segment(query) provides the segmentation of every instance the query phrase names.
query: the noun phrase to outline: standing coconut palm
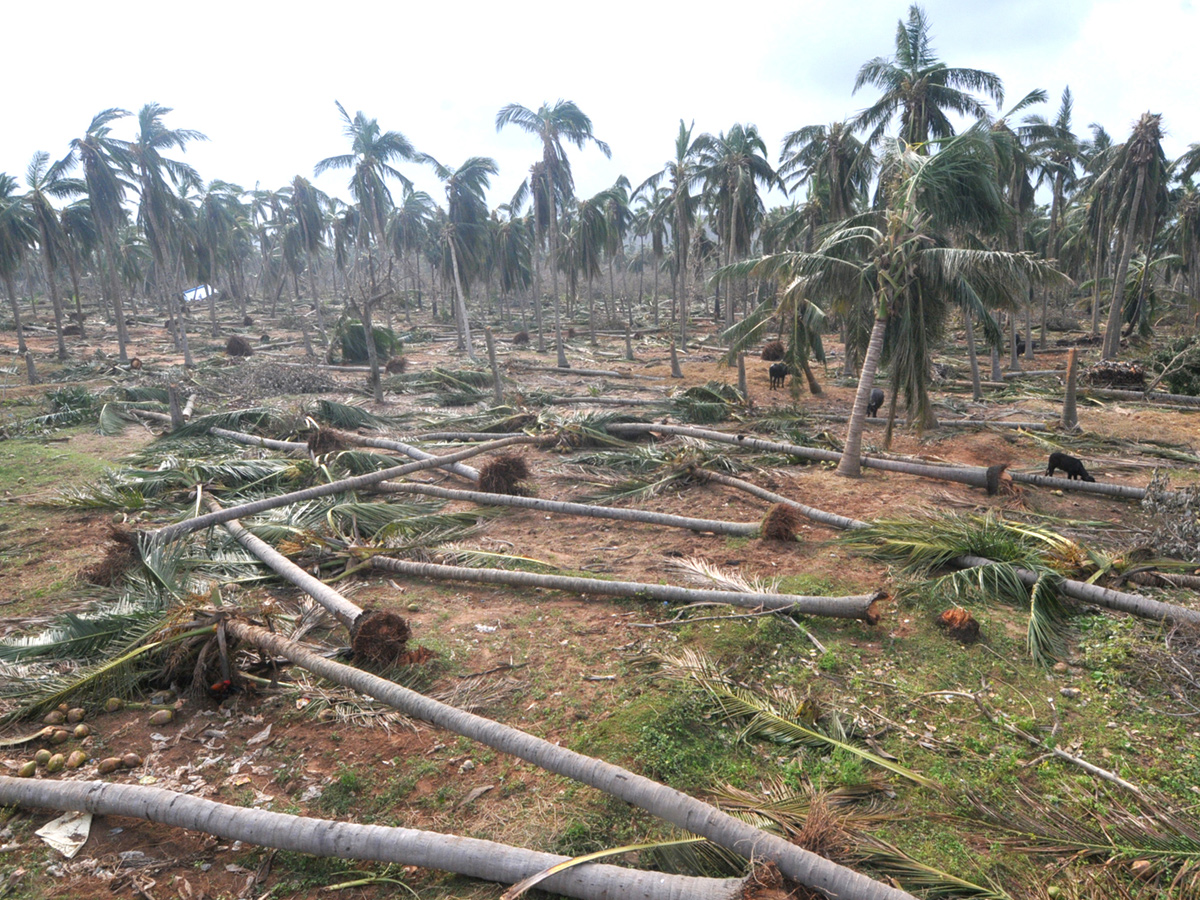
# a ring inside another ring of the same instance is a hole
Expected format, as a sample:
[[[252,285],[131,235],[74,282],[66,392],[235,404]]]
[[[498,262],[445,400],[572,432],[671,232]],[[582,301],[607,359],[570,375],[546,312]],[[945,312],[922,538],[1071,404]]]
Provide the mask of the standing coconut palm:
[[[58,212],[52,204],[52,199],[62,199],[80,194],[85,190],[82,181],[65,177],[68,166],[63,162],[51,164],[49,154],[39,150],[31,160],[26,173],[27,192],[24,198],[37,233],[54,313],[59,359],[66,359],[67,353],[63,330],[63,312],[55,272],[66,249],[66,237],[62,230]]]
[[[880,132],[897,114],[900,119],[899,139],[910,146],[920,149],[932,138],[946,138],[954,135],[955,131],[947,115],[948,111],[976,119],[986,117],[987,109],[973,93],[982,93],[1001,105],[1003,101],[1002,81],[995,74],[975,69],[950,67],[937,58],[931,43],[930,23],[920,5],[912,4],[907,22],[898,22],[895,40],[895,56],[877,57],[861,66],[855,81],[854,92],[869,84],[882,89],[884,93],[875,103],[855,118],[853,127]]]
[[[368,254],[369,284],[359,304],[371,372],[370,376],[374,398],[377,403],[383,402],[378,355],[373,338],[373,308],[387,293],[387,289],[379,284],[375,251],[386,247],[385,228],[393,203],[386,181],[389,176],[399,180],[406,189],[411,189],[412,183],[391,164],[397,160],[413,160],[417,158],[417,151],[404,135],[396,131],[383,132],[376,119],[368,118],[359,110],[352,119],[340,102],[334,102],[344,122],[343,134],[351,141],[352,149],[350,153],[326,158],[317,163],[314,169],[316,176],[330,169],[350,169],[352,173],[348,188],[359,206],[361,221],[367,227],[358,229],[359,239],[365,239]]]
[[[405,191],[401,202],[396,208],[389,222],[389,241],[393,254],[399,258],[411,257],[415,266],[416,303],[418,309],[423,309],[422,283],[420,262],[421,254],[429,235],[429,226],[435,204],[431,197],[423,191]],[[405,303],[406,317],[410,319],[408,302]]]
[[[563,142],[569,142],[581,150],[589,142],[594,143],[606,157],[611,157],[611,148],[594,136],[592,122],[573,101],[559,99],[552,105],[545,103],[535,112],[518,104],[508,104],[498,112],[496,120],[497,132],[507,125],[513,125],[541,139],[543,151],[540,167],[531,173],[530,187],[534,195],[535,208],[546,208],[553,289],[558,366],[566,368],[569,364],[565,356],[561,323],[557,257],[561,237],[560,212],[573,194],[573,178]]]
[[[33,246],[36,240],[36,231],[30,218],[28,208],[17,194],[17,180],[6,173],[0,172],[0,278],[3,282],[13,313],[19,353],[24,357],[30,384],[36,384],[38,380],[32,358],[27,347],[13,278],[22,263],[26,251]]]
[[[321,304],[317,287],[316,258],[322,247],[325,228],[323,209],[327,198],[305,178],[298,175],[292,180],[290,211],[306,260],[313,306],[315,311],[317,328],[323,343],[328,343]]]
[[[606,220],[606,234],[605,253],[608,263],[610,285],[608,310],[610,321],[614,319],[616,298],[615,289],[614,264],[616,258],[623,255],[625,240],[632,224],[633,214],[630,208],[630,181],[622,174],[607,192],[608,196],[603,207]],[[626,300],[627,322],[632,328],[632,305]]]
[[[875,166],[874,155],[869,146],[854,136],[851,125],[847,122],[835,122],[828,125],[809,125],[785,135],[778,174],[792,195],[798,186],[808,183],[817,196],[828,198],[829,221],[839,222],[849,217],[865,199]]]
[[[1142,115],[1125,144],[1118,148],[1107,170],[1098,180],[1098,185],[1105,183],[1113,202],[1110,219],[1119,229],[1121,250],[1113,277],[1112,301],[1104,334],[1103,359],[1112,359],[1119,354],[1124,287],[1135,248],[1140,243],[1148,248],[1157,231],[1167,197],[1168,166],[1161,145],[1162,134],[1161,115],[1147,112]]]
[[[524,294],[533,285],[531,222],[529,218],[516,215],[510,204],[502,204],[493,214],[491,228],[491,240],[499,285],[503,296],[517,293],[520,299],[521,331],[527,330]]]
[[[187,129],[168,129],[162,120],[172,110],[155,103],[148,103],[137,112],[138,132],[127,148],[140,196],[139,217],[153,257],[156,281],[166,297],[167,304],[176,332],[176,346],[182,350],[186,367],[194,366],[180,305],[180,267],[178,258],[169,262],[172,246],[180,246],[178,230],[179,203],[167,180],[177,185],[187,182],[200,183],[200,177],[190,165],[162,156],[163,151],[174,149],[184,150],[191,141],[208,139],[201,132]]]
[[[104,291],[115,315],[120,363],[128,364],[128,336],[118,270],[116,236],[128,220],[124,202],[131,185],[126,179],[132,171],[132,161],[126,143],[111,137],[111,123],[130,114],[125,109],[109,108],[94,116],[83,137],[71,140],[71,153],[81,166],[88,197],[104,255],[102,268]]]
[[[776,186],[786,193],[786,189],[766,157],[766,146],[754,125],[735,124],[728,130],[711,139],[699,155],[699,163],[716,215],[716,228],[721,241],[727,267],[737,258],[749,253],[752,237],[762,219],[765,210],[758,189]],[[731,284],[727,291],[724,320],[727,328],[733,325],[733,301]],[[714,308],[714,317],[720,318],[720,308]]]
[[[983,316],[988,305],[1013,304],[1027,292],[1030,281],[1066,281],[1062,275],[1027,254],[951,247],[944,235],[973,228],[989,235],[1003,226],[1006,211],[996,178],[995,157],[988,131],[977,127],[945,143],[939,152],[929,157],[901,144],[894,148],[888,167],[893,174],[885,208],[871,225],[851,222],[832,232],[814,252],[785,252],[746,266],[752,275],[784,279],[786,296],[790,294],[824,302],[851,296],[856,303],[870,303],[875,313],[838,474],[856,477],[860,472],[861,438],[875,375],[884,352],[885,336],[892,347],[893,409],[897,388],[905,393],[911,416],[920,423],[928,416],[929,402],[925,380],[929,370],[930,340],[944,321],[947,304],[971,300]]]
[[[487,248],[488,226],[488,211],[485,195],[492,176],[499,170],[494,160],[480,157],[468,158],[457,170],[443,165],[425,153],[421,161],[428,162],[445,185],[447,200],[446,219],[440,231],[440,239],[449,258],[445,276],[455,285],[456,309],[460,340],[472,362],[478,361],[472,343],[466,299],[472,277],[482,270]]]

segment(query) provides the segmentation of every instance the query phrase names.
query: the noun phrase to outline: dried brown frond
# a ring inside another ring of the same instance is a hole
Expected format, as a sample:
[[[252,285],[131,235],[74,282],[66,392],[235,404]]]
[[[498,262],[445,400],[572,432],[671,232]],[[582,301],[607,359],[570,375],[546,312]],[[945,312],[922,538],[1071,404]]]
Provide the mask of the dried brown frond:
[[[783,359],[785,354],[785,347],[781,341],[776,340],[768,343],[764,346],[761,352],[761,359],[765,361],[779,361]]]
[[[408,361],[407,357],[402,356],[389,359],[385,368],[388,374],[400,374],[406,371],[408,365]]]
[[[512,340],[514,344],[520,346],[528,344],[530,339],[527,331],[522,330],[518,332],[513,336]]]
[[[84,569],[80,574],[83,580],[99,586],[111,586],[119,582],[122,576],[136,563],[138,556],[136,534],[131,530],[117,526],[111,526],[109,530],[109,544],[106,548],[104,557],[96,563]]]
[[[397,661],[398,665],[405,666],[409,666],[422,665],[436,658],[437,654],[431,650],[423,646],[419,646],[412,650],[407,651],[401,655]]]
[[[498,455],[490,460],[480,468],[479,491],[490,493],[517,495],[523,495],[528,492],[519,483],[529,477],[530,472],[524,455],[512,453]]]
[[[389,666],[401,663],[407,655],[406,646],[411,632],[407,622],[397,614],[384,611],[365,612],[356,619],[352,628],[351,645],[355,658],[380,666]]]
[[[318,427],[308,433],[306,441],[311,452],[315,455],[322,455],[333,452],[339,452],[348,448],[334,430]]]
[[[248,357],[254,354],[254,349],[251,343],[239,335],[232,335],[227,342],[225,351],[227,356],[236,357]]]
[[[847,862],[852,854],[852,840],[843,825],[841,817],[835,812],[827,797],[822,792],[814,792],[809,801],[809,809],[802,825],[793,839],[795,843],[812,852],[834,861]]]
[[[823,900],[823,895],[805,887],[793,884],[783,877],[774,863],[757,864],[746,878],[738,894],[738,900]]]
[[[794,541],[800,522],[800,517],[796,510],[787,504],[779,503],[772,506],[762,521],[760,533],[762,539],[767,540]]]
[[[949,636],[964,643],[972,643],[978,640],[980,636],[980,629],[977,621],[966,609],[955,607],[941,613],[936,621],[938,625],[946,629]]]

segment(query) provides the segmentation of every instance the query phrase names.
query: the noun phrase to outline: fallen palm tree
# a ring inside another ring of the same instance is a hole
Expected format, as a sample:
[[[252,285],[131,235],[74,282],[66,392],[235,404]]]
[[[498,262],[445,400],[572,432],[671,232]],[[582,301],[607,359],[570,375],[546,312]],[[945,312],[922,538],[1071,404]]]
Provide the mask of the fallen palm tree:
[[[830,898],[854,897],[858,900],[914,900],[910,894],[878,882],[737,819],[704,802],[625,769],[567,749],[520,730],[452,707],[365,671],[338,663],[267,629],[237,620],[228,620],[223,624],[229,634],[268,653],[284,658],[314,674],[374,698],[416,718],[614,796],[683,829],[755,862],[773,861],[787,878],[813,889]]]
[[[130,784],[22,779],[0,775],[0,804],[135,818],[214,835],[219,838],[324,857],[382,862],[440,870],[493,882],[514,883],[566,862],[568,858],[483,840],[404,828],[339,822],[229,805],[164,789]],[[543,880],[538,887],[556,894],[590,900],[609,900],[614,897],[637,897],[649,900],[734,900],[744,896],[747,880],[689,877],[593,863],[573,867]]]
[[[774,442],[746,436],[692,427],[655,424],[627,423],[610,423],[605,427],[614,434],[640,434],[656,432],[698,438],[768,452],[779,452],[811,461],[836,462],[841,461],[842,453],[783,442]],[[860,463],[863,467],[980,487],[995,492],[996,467],[951,466],[863,456]],[[1083,482],[1069,479],[1017,473],[1006,473],[1013,481],[1060,489],[1128,499],[1143,499],[1145,489],[1115,484]]]
[[[691,603],[720,603],[744,608],[840,618],[859,619],[875,625],[879,619],[877,603],[888,596],[883,592],[852,596],[815,596],[686,588],[669,585],[606,580],[486,568],[477,568],[413,562],[375,555],[369,562],[372,568],[405,575],[436,579],[564,591],[584,595],[615,596],[666,602]]]
[[[1200,624],[1200,610],[1160,602],[1139,594],[1118,591],[1068,578],[1056,578],[1055,585],[1065,596],[1111,610],[1158,621]],[[715,473],[704,472],[710,480],[743,490],[770,502],[787,504],[812,521],[840,530],[861,530],[873,527],[871,523],[840,516],[812,508],[784,496],[759,487],[743,480]],[[961,569],[978,569],[1009,564],[972,554],[951,554],[942,560],[948,565]],[[1012,566],[1011,571],[1027,587],[1033,588],[1045,575],[1019,566]]]
[[[406,443],[389,439],[368,437],[344,431],[331,430],[333,435],[345,444],[397,451],[414,459],[425,461],[436,457],[434,455]],[[479,471],[472,467],[454,463],[443,466],[448,470],[475,482],[479,481]],[[523,434],[508,437],[509,443],[539,443],[541,438]],[[495,440],[494,434],[491,439]]]
[[[502,494],[455,490],[417,483],[396,483],[382,482],[374,488],[381,492],[417,494],[484,505],[513,507],[567,515],[616,520],[735,536],[751,536],[759,531],[760,525],[756,522],[747,523],[693,518],[636,509],[600,506]]]
[[[272,497],[265,498],[203,515],[147,532],[147,537],[160,541],[171,541],[186,534],[234,519],[328,495],[352,491],[372,486],[385,480],[452,463],[517,443],[527,443],[526,436],[519,438],[507,438],[467,448],[456,453],[427,459]]]
[[[259,446],[289,452],[300,452],[307,455],[309,450],[308,445],[300,442],[284,441],[267,438],[243,432],[235,431],[215,426],[211,426],[203,430],[209,434],[239,443],[254,446]],[[137,416],[155,421],[172,424],[172,419],[170,415],[147,410],[131,409],[132,413]]]

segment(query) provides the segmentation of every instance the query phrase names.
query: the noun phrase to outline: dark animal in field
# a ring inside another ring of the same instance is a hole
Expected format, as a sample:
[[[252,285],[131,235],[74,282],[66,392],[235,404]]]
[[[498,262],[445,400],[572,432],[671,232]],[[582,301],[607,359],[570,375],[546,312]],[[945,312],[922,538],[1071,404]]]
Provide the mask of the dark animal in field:
[[[782,388],[789,373],[789,368],[787,364],[782,362],[771,365],[769,369],[770,389]]]
[[[1026,343],[1024,339],[1019,339],[1017,342],[1017,355],[1023,355],[1026,353]],[[1040,349],[1039,341],[1033,341],[1032,345],[1033,349]]]
[[[1077,458],[1061,452],[1055,452],[1050,455],[1046,475],[1052,477],[1056,469],[1060,469],[1067,474],[1069,480],[1081,480],[1085,482],[1095,482],[1095,478],[1088,473],[1082,461]]]
[[[869,417],[875,417],[883,404],[885,399],[885,394],[883,390],[879,388],[873,388],[868,404],[867,411]]]

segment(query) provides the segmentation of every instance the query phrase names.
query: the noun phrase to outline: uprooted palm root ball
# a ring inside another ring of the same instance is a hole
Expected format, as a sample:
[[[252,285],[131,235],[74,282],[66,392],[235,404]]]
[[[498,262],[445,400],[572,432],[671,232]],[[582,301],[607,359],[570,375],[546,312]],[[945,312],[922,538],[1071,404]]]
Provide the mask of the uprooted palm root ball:
[[[247,357],[253,355],[254,349],[250,342],[238,335],[233,335],[228,340],[226,346],[226,355],[233,357]]]
[[[790,505],[778,503],[772,506],[762,521],[761,530],[761,538],[769,540],[794,541],[800,520],[800,516]]]
[[[765,361],[778,361],[784,359],[785,351],[784,345],[779,340],[768,342],[763,348],[761,354],[761,359]]]
[[[359,616],[352,628],[351,646],[355,657],[380,666],[388,666],[400,662],[405,655],[411,632],[407,622],[395,613],[380,611],[369,611]]]
[[[307,444],[311,452],[315,455],[322,455],[333,452],[338,452],[346,449],[346,446],[334,430],[323,428],[316,428],[307,434]]]
[[[530,473],[525,457],[519,454],[502,454],[493,458],[480,468],[479,490],[483,492],[514,495],[522,495],[527,493],[520,483],[529,477]]]
[[[949,636],[964,643],[972,643],[978,640],[980,635],[980,629],[978,623],[968,611],[958,607],[954,607],[945,611],[939,615],[937,622],[941,627],[945,628]]]
[[[388,360],[386,367],[387,374],[403,374],[407,368],[408,362],[407,357],[400,356]]]

